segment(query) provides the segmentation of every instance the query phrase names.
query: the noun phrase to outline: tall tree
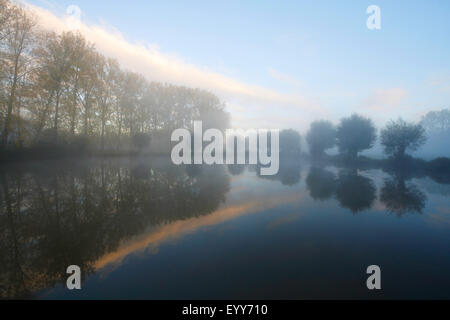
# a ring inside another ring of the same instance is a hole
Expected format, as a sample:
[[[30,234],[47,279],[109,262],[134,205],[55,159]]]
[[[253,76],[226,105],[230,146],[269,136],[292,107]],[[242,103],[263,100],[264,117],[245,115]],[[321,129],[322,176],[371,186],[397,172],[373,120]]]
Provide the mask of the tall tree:
[[[80,87],[78,92],[78,96],[81,103],[81,114],[83,118],[83,133],[87,138],[91,133],[91,119],[93,115],[93,109],[95,106],[95,92],[98,84],[99,68],[101,68],[103,60],[103,57],[92,48],[86,53],[81,70],[80,81]]]
[[[45,34],[45,39],[42,46],[37,50],[41,65],[41,69],[45,76],[48,82],[46,86],[50,90],[52,98],[54,96],[53,128],[55,140],[57,140],[61,114],[60,103],[62,95],[66,88],[68,82],[71,77],[71,72],[73,71],[72,64],[75,59],[78,52],[74,47],[74,43],[72,39],[72,35],[68,33],[64,33],[60,35],[53,33]]]
[[[6,74],[6,87],[5,91],[6,101],[6,109],[4,117],[3,128],[0,144],[3,148],[7,145],[9,135],[11,130],[11,126],[14,108],[16,105],[18,87],[28,71],[28,66],[32,60],[32,50],[34,42],[34,31],[35,21],[24,9],[17,6],[12,6],[8,12],[8,18],[7,29],[3,36],[2,43],[2,68]]]

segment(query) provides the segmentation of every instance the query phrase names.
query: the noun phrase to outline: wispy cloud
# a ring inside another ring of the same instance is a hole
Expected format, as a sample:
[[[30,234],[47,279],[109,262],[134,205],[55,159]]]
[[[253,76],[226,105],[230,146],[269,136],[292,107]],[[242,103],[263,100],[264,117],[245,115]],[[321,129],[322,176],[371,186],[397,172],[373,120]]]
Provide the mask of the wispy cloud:
[[[369,109],[378,111],[389,110],[394,107],[398,107],[402,106],[404,101],[408,94],[407,90],[400,88],[389,88],[387,89],[377,89],[372,92],[369,97],[364,100],[361,106],[364,109]]]
[[[289,86],[296,87],[300,87],[303,83],[298,79],[288,74],[280,72],[277,70],[269,67],[268,71],[269,75],[274,79],[289,85]]]
[[[147,79],[209,90],[217,95],[227,103],[244,107],[246,111],[240,114],[240,118],[251,118],[251,114],[260,110],[272,115],[279,114],[280,110],[298,110],[312,116],[317,112],[323,112],[317,101],[311,100],[300,94],[287,94],[265,87],[244,82],[200,66],[188,63],[181,58],[171,54],[163,53],[157,45],[145,45],[128,42],[119,31],[105,25],[91,25],[81,22],[77,24],[77,28],[90,42],[95,43],[96,48],[107,56],[115,58],[126,68],[144,75]],[[43,8],[27,4],[28,8],[33,11],[43,27],[58,32],[70,29],[74,21],[67,15],[58,15]],[[277,76],[285,81],[296,81],[273,70],[272,75]]]

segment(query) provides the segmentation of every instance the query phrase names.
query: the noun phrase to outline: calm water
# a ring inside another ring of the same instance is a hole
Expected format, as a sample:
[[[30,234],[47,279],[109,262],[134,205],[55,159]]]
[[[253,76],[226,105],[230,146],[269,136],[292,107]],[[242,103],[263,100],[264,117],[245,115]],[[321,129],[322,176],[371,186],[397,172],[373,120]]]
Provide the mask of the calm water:
[[[323,167],[292,161],[283,163],[277,176],[259,177],[257,168],[240,166],[174,166],[165,158],[86,160],[71,163],[51,162],[5,167],[0,171],[0,298],[24,297],[44,299],[127,298],[171,299],[320,298],[450,298],[450,184],[425,176],[418,178],[375,170],[340,169],[332,166]],[[79,265],[83,273],[82,290],[69,291],[65,287],[66,267],[73,264]],[[375,292],[366,289],[366,267],[373,264],[380,265],[382,274],[382,290]]]

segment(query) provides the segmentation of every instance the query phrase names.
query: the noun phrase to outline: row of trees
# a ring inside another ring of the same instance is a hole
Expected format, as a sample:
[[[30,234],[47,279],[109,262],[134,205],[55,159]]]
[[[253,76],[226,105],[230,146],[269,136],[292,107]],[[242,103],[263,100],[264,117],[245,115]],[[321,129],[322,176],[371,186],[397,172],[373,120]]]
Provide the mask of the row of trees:
[[[306,140],[309,145],[311,155],[315,157],[320,157],[324,155],[326,150],[337,146],[340,153],[345,155],[351,158],[355,158],[361,151],[372,148],[376,142],[377,136],[376,129],[371,119],[355,114],[351,116],[342,119],[336,128],[331,122],[323,120],[313,122],[306,136]],[[426,142],[426,136],[424,127],[420,124],[408,123],[401,119],[395,121],[391,121],[381,130],[380,137],[380,142],[384,149],[385,154],[394,158],[403,158],[408,151],[415,151]]]
[[[96,142],[103,150],[106,146],[118,148],[122,142],[145,145],[149,134],[157,131],[190,126],[193,120],[202,120],[205,126],[224,128],[228,126],[228,116],[221,101],[211,93],[197,89],[149,82],[141,75],[122,69],[117,61],[103,56],[80,34],[71,32],[58,34],[41,30],[36,20],[24,9],[6,0],[0,0],[0,126],[1,130],[0,147],[22,147],[40,143],[72,143],[82,138]]]

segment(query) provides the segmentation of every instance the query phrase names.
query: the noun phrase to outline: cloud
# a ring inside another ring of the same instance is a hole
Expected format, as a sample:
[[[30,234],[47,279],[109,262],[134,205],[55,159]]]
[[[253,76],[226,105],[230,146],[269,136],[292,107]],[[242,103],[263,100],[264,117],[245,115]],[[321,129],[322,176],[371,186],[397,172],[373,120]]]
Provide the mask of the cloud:
[[[292,193],[280,195],[266,195],[263,197],[254,197],[252,199],[223,207],[207,215],[183,220],[179,220],[171,223],[149,228],[147,231],[126,241],[116,250],[106,254],[96,261],[94,266],[97,270],[103,268],[108,265],[111,267],[116,267],[120,265],[128,255],[133,254],[146,252],[146,250],[153,250],[150,252],[157,252],[159,246],[166,241],[178,239],[189,233],[193,233],[202,228],[216,226],[220,224],[237,218],[244,215],[259,213],[286,203],[297,204],[301,201],[297,193]],[[281,224],[281,222],[275,224]]]
[[[300,87],[302,84],[302,82],[294,77],[290,75],[283,73],[280,72],[272,68],[269,68],[268,72],[270,76],[274,79],[287,84],[293,87]]]
[[[109,57],[116,58],[124,68],[140,73],[151,81],[164,82],[209,90],[228,103],[245,107],[245,111],[239,115],[244,118],[251,118],[251,114],[263,110],[269,114],[279,114],[281,109],[303,111],[312,117],[315,113],[323,111],[317,101],[311,100],[300,94],[285,94],[272,89],[244,82],[224,75],[206,68],[185,62],[182,58],[162,52],[156,44],[149,46],[128,42],[119,31],[105,25],[89,25],[80,21],[75,24],[73,16],[66,14],[59,16],[43,8],[32,5],[25,4],[35,15],[43,28],[58,32],[69,30],[75,26],[85,36],[87,40],[93,43],[100,52]],[[272,74],[286,81],[293,81],[289,77],[272,71]]]
[[[450,76],[449,72],[442,72],[441,74],[435,75],[434,75],[429,79],[428,84],[431,86],[436,88],[442,92],[446,92],[444,93],[450,92]]]
[[[406,90],[402,88],[390,88],[388,89],[378,89],[374,90],[370,96],[364,100],[361,106],[363,109],[367,109],[379,111],[386,111],[391,110],[392,107],[400,107],[403,103],[408,94]]]

